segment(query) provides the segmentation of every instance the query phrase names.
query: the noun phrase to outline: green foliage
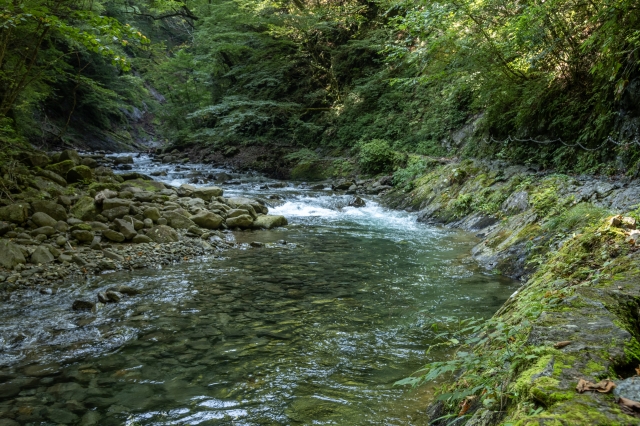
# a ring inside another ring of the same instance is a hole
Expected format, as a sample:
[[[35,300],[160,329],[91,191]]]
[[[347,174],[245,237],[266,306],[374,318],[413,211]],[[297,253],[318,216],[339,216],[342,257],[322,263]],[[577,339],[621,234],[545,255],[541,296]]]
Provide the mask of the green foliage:
[[[501,411],[511,399],[518,396],[511,385],[512,378],[545,353],[549,349],[528,345],[526,340],[532,324],[526,319],[514,324],[495,318],[487,320],[475,319],[442,318],[432,323],[431,327],[436,343],[430,346],[429,351],[442,346],[455,354],[448,360],[429,363],[416,373],[417,375],[398,381],[395,385],[406,385],[417,386],[426,382],[434,381],[444,376],[450,380],[455,375],[454,384],[444,387],[437,400],[445,400],[450,409],[456,408],[462,401],[470,397],[477,397],[485,408]]]
[[[419,177],[425,174],[434,163],[431,159],[425,157],[414,155],[409,155],[406,167],[395,170],[393,177],[393,185],[407,192],[414,188],[414,180]]]
[[[561,214],[552,217],[542,226],[546,229],[552,231],[561,231],[566,232],[585,227],[587,224],[600,221],[610,213],[607,210],[603,208],[595,206],[590,203],[579,203]]]
[[[398,160],[398,156],[391,148],[391,147],[387,141],[378,139],[375,139],[368,142],[359,143],[357,147],[358,149],[358,160],[360,167],[363,172],[371,174],[388,173],[392,171],[394,166]]]

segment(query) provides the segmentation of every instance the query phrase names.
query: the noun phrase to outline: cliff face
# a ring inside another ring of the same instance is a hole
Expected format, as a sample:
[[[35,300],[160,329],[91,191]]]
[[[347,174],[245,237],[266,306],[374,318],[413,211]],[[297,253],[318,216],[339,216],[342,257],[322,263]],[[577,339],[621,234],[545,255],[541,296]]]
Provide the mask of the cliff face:
[[[640,304],[639,231],[635,230],[640,194],[638,182],[539,173],[526,167],[473,161],[434,164],[428,172],[411,183],[405,192],[397,190],[384,196],[390,206],[418,211],[422,221],[441,223],[475,232],[482,239],[472,252],[473,257],[489,270],[520,279],[524,284],[505,304],[492,320],[515,333],[506,342],[490,338],[461,350],[475,354],[478,364],[464,364],[447,390],[453,395],[473,388],[476,384],[495,380],[500,382],[500,397],[484,394],[463,400],[461,409],[452,397],[431,406],[432,421],[447,413],[464,413],[455,424],[632,424],[638,422],[618,402],[619,396],[638,401],[640,395],[629,391],[630,378],[640,362],[638,315]],[[617,394],[575,391],[580,379],[595,383],[603,379],[613,379],[618,386]],[[505,355],[505,363],[495,368],[488,368],[496,361],[488,358],[503,354],[514,347],[518,353]]]

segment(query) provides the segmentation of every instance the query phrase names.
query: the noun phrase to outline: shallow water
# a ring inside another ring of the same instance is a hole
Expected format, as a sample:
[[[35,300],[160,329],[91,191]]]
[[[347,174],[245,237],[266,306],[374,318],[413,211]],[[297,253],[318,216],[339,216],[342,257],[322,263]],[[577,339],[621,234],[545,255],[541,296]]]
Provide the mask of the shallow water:
[[[0,412],[23,423],[106,424],[138,423],[148,425],[189,424],[273,425],[278,424],[386,424],[390,425],[427,424],[422,416],[430,387],[412,391],[392,386],[394,382],[408,375],[441,353],[424,354],[432,337],[428,325],[439,316],[491,316],[518,285],[514,281],[484,273],[466,258],[476,240],[470,234],[420,224],[412,214],[387,210],[369,199],[365,208],[345,207],[349,197],[297,187],[266,189],[273,181],[245,176],[233,177],[238,184],[222,185],[226,195],[241,194],[264,197],[274,203],[269,212],[287,216],[290,226],[269,231],[236,232],[233,237],[242,245],[218,258],[201,259],[163,269],[109,274],[65,284],[53,295],[40,295],[36,290],[14,293],[11,303],[0,307],[4,325],[0,333],[0,379],[8,383],[0,386]],[[109,306],[95,314],[73,312],[69,308],[73,300],[117,284],[125,284],[140,289],[142,293]],[[159,166],[142,157],[135,168],[145,173],[163,168],[170,172],[164,179],[176,185],[190,180],[187,176],[199,167],[204,176],[210,172],[204,165],[176,171],[174,166]],[[6,392],[19,386],[21,393],[7,398]],[[248,242],[265,242],[265,247],[251,248]]]

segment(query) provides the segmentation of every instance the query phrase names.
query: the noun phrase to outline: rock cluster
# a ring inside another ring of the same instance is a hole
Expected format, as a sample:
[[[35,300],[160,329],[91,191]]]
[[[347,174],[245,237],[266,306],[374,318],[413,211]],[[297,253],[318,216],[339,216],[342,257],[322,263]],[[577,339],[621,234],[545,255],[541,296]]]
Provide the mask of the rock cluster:
[[[9,287],[29,283],[40,283],[65,277],[73,273],[97,273],[103,271],[157,265],[216,251],[229,246],[222,231],[233,229],[269,229],[287,224],[286,217],[267,215],[269,209],[260,201],[242,197],[224,198],[222,189],[214,186],[198,188],[190,185],[173,188],[137,172],[114,173],[112,166],[125,169],[134,161],[130,156],[110,158],[100,155],[80,156],[74,149],[48,155],[41,153],[25,153],[20,156],[23,165],[15,170],[17,175],[10,198],[0,200],[0,286]]]

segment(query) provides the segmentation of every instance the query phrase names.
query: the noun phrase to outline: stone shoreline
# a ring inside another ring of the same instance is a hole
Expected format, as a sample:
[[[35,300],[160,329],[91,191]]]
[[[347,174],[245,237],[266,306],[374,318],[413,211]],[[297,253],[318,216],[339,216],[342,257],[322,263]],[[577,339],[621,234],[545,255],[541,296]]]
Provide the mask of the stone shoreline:
[[[19,156],[20,163],[13,164],[1,182],[6,191],[2,194],[0,212],[0,290],[6,293],[23,286],[39,286],[42,292],[54,291],[50,286],[70,277],[160,266],[190,259],[196,256],[211,255],[234,246],[226,237],[228,231],[246,229],[267,229],[288,224],[285,217],[268,215],[266,201],[239,197],[223,198],[223,189],[213,186],[196,188],[190,184],[175,188],[136,172],[114,173],[113,167],[130,168],[132,156],[108,157],[103,154],[79,155],[74,149],[58,153],[27,152]]]

